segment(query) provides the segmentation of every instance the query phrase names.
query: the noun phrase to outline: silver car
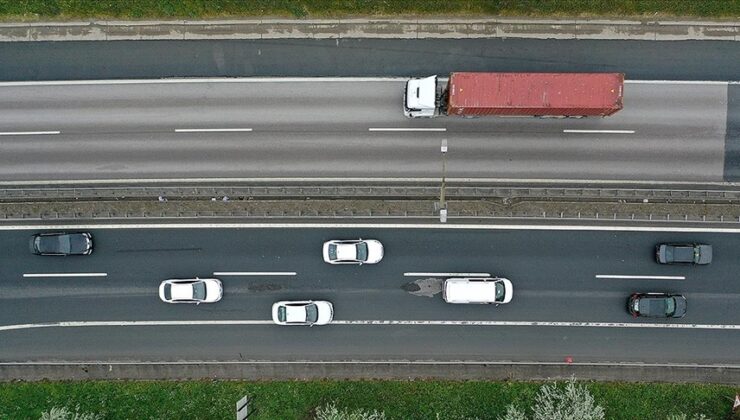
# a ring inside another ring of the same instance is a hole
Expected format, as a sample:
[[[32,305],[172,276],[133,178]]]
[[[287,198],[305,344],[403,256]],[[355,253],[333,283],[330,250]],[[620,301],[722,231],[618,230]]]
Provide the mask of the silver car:
[[[193,279],[172,279],[163,281],[160,285],[159,290],[160,299],[164,302],[169,303],[193,303],[197,304],[204,303],[215,303],[222,299],[223,291],[223,287],[221,281],[217,279],[202,279],[197,278]]]
[[[381,261],[384,253],[383,245],[378,240],[370,239],[357,239],[355,240],[331,240],[324,243],[323,248],[323,257],[324,261],[330,264],[375,264]]]

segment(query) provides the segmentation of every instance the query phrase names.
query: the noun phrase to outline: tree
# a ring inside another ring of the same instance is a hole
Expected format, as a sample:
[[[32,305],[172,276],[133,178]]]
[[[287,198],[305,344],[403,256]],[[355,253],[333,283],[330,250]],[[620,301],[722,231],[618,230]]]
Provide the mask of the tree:
[[[558,386],[557,382],[542,385],[536,397],[535,402],[531,409],[533,420],[603,420],[605,416],[604,409],[595,403],[594,398],[585,386],[576,384],[575,378],[571,378],[564,386]],[[507,407],[507,412],[498,420],[526,420],[526,413],[512,404]]]
[[[605,417],[604,409],[600,406],[596,404],[594,398],[585,385],[577,385],[574,377],[566,382],[565,387],[558,387],[558,383],[546,384],[541,387],[533,408],[533,420],[603,420]]]

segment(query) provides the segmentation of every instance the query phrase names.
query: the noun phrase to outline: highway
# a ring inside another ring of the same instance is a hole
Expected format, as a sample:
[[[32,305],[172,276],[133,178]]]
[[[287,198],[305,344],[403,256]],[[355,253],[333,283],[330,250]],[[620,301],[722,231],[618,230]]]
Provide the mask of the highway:
[[[0,362],[81,361],[466,361],[561,362],[568,357],[577,362],[740,365],[740,284],[737,280],[736,256],[740,238],[736,233],[686,233],[647,228],[643,231],[515,229],[449,229],[358,226],[354,228],[246,228],[92,229],[96,247],[92,256],[60,258],[32,256],[26,244],[34,229],[0,231]],[[486,272],[512,279],[515,294],[511,303],[498,306],[445,304],[439,293],[440,281],[449,273]],[[270,324],[270,305],[280,299],[327,299],[334,303],[336,324],[323,327],[283,327]],[[157,286],[167,278],[211,277],[215,271],[224,284],[224,298],[217,304],[173,305],[159,302]],[[378,265],[332,266],[321,261],[321,244],[330,238],[377,238],[385,244],[385,257]],[[675,320],[635,320],[626,312],[626,299],[631,292],[682,292],[688,300],[688,316]],[[664,241],[697,241],[714,244],[714,262],[708,266],[661,266],[654,262],[654,245]]]
[[[719,182],[740,180],[740,85],[724,83],[628,82],[625,87],[625,109],[606,119],[556,120],[482,118],[469,120],[450,117],[425,120],[407,120],[401,113],[402,79],[231,79],[218,81],[140,82],[0,83],[0,178],[5,182],[37,181],[191,179],[362,179],[430,180],[442,177],[440,143],[447,138],[446,175],[450,179],[600,180],[688,182]]]

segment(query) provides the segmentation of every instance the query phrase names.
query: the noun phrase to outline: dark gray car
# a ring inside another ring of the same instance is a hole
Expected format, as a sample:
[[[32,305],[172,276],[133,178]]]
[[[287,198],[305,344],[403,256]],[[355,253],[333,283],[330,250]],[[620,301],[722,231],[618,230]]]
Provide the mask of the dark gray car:
[[[31,252],[37,255],[52,256],[87,255],[92,254],[93,246],[92,237],[89,233],[83,232],[78,233],[45,233],[33,235],[30,241],[30,248]]]
[[[687,307],[686,298],[678,294],[656,293],[635,293],[630,296],[627,305],[629,313],[635,317],[673,318],[681,318],[685,316]]]
[[[656,262],[663,264],[692,264],[705,265],[711,263],[712,259],[712,246],[704,244],[681,244],[670,243],[666,244],[660,244],[656,246]]]

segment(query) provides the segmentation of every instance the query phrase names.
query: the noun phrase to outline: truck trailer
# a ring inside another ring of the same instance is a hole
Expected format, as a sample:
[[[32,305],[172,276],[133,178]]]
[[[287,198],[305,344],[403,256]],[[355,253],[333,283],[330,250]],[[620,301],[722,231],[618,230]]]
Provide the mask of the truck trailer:
[[[404,114],[411,118],[451,115],[467,117],[490,116],[545,117],[563,118],[568,117],[603,117],[611,115],[622,109],[624,74],[620,73],[503,73],[453,72],[446,83],[441,83],[437,76],[412,79],[406,83],[404,98]]]

